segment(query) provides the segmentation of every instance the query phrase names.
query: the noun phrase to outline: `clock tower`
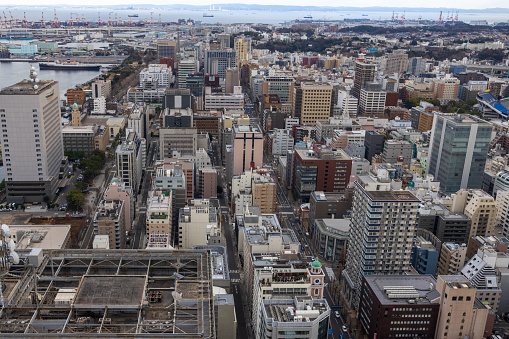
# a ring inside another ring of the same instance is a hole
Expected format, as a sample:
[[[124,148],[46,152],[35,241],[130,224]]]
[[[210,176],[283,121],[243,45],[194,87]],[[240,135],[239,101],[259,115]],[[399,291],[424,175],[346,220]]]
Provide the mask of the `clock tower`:
[[[319,299],[323,298],[324,280],[325,275],[322,269],[322,265],[316,257],[308,269],[311,283],[311,293],[310,295],[314,298]]]

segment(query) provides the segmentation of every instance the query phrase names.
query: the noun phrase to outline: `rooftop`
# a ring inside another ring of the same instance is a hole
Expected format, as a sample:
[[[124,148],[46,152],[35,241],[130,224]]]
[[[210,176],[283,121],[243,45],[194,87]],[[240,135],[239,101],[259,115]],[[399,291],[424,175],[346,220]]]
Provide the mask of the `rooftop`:
[[[39,80],[37,83],[27,79],[25,79],[15,84],[7,87],[0,90],[0,95],[37,95],[58,83],[52,80]],[[57,95],[58,98],[58,92]]]
[[[64,248],[70,235],[71,225],[54,225],[48,226],[40,225],[10,225],[11,237],[14,241],[16,245],[16,250],[37,248],[48,249],[60,249]]]
[[[372,200],[381,201],[396,201],[400,202],[404,201],[409,202],[419,202],[421,201],[411,193],[406,191],[364,191]]]
[[[386,305],[409,304],[408,300],[414,300],[413,304],[419,305],[432,303],[439,295],[436,291],[436,280],[430,275],[374,275],[372,276],[364,276],[364,278],[382,305]]]
[[[5,307],[0,317],[0,332],[2,336],[13,338],[63,337],[94,338],[108,336],[146,337],[151,335],[160,338],[215,338],[211,271],[208,252],[192,250],[165,251],[125,250],[96,250],[65,250],[43,251],[44,260],[34,261],[37,271],[37,292],[41,297],[37,303],[31,298],[23,298],[23,303],[18,303],[18,297],[34,295],[34,285],[20,282],[34,280],[32,269],[24,263],[10,267],[13,274],[6,278],[6,285],[15,287],[4,293]],[[29,251],[19,251],[22,261],[27,258]]]
[[[327,233],[335,237],[341,236],[344,237],[349,237],[350,223],[352,222],[348,219],[316,219],[315,224],[321,229],[322,233]]]
[[[330,314],[330,309],[326,299],[314,299],[309,296],[300,296],[293,299],[277,299],[263,300],[263,312],[266,318],[271,320],[272,322],[285,323],[309,323],[322,318]],[[281,326],[281,324],[277,324],[277,326]]]

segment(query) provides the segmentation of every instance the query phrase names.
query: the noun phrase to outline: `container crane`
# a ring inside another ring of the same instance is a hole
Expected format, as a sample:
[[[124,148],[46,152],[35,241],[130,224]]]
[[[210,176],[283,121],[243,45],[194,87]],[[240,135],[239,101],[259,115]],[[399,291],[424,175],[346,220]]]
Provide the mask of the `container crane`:
[[[56,12],[56,9],[54,9],[54,24],[56,27],[60,26],[59,20]]]
[[[108,27],[112,25],[112,21],[111,16],[112,12],[109,12]]]
[[[86,21],[85,15],[83,13],[82,15],[82,24],[85,25]]]
[[[442,11],[440,11],[439,21],[438,22],[439,24],[443,23],[442,18]]]
[[[42,13],[41,20],[41,26],[45,27],[43,26],[45,26],[44,13],[45,12],[40,12]]]
[[[10,19],[11,23],[11,27],[13,27],[15,25],[16,21],[15,21],[11,12],[10,10],[9,12],[10,16],[11,20]]]
[[[151,25],[154,25],[153,12],[150,12],[151,16]]]
[[[101,26],[101,23],[100,12],[98,12],[98,22],[97,20],[98,26]]]
[[[458,17],[459,15],[459,11],[456,11],[456,13],[454,21],[458,22],[459,21]]]

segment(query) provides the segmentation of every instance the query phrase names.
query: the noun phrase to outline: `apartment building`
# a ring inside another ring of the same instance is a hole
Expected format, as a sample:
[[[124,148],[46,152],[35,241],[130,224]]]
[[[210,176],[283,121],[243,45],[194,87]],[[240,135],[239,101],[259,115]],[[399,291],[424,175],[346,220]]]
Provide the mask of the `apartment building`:
[[[333,86],[329,84],[315,83],[309,83],[305,82],[300,84],[299,96],[293,98],[293,104],[295,115],[300,118],[301,124],[315,126],[317,120],[328,120],[331,114],[330,113],[331,102]]]
[[[355,61],[355,74],[353,92],[353,97],[360,98],[361,89],[365,87],[368,82],[374,81],[375,74],[376,70],[376,65],[364,62],[365,61],[361,58]]]
[[[241,174],[232,177],[231,192],[232,209],[235,214],[243,214],[246,205],[260,208],[261,213],[275,213],[276,209],[276,184],[267,169],[248,170]]]
[[[221,233],[218,215],[216,207],[212,206],[208,199],[191,199],[187,207],[181,208],[179,214],[178,246],[182,249],[191,249],[195,246],[200,245],[221,245]]]
[[[102,200],[99,204],[93,217],[93,227],[94,235],[107,235],[108,237],[110,249],[120,249],[125,248],[125,244],[126,226],[124,210],[124,201],[120,200]]]
[[[147,203],[146,222],[146,236],[149,237],[153,233],[162,233],[171,235],[173,233],[172,226],[172,190],[163,192],[164,191],[152,191]]]
[[[134,197],[139,192],[139,187],[141,182],[142,172],[146,162],[146,140],[139,138],[135,132],[129,132],[121,144],[118,145],[115,151],[116,164],[117,168],[117,177],[133,190]]]
[[[450,242],[446,242],[442,244],[442,248],[440,252],[440,256],[437,267],[437,275],[453,275],[458,273],[463,267],[465,263],[467,250],[467,245]]]

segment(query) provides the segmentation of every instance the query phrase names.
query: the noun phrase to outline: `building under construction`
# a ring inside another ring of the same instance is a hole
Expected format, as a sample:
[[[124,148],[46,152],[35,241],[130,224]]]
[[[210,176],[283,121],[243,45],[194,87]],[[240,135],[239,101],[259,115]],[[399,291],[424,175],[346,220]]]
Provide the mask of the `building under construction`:
[[[9,272],[3,271],[3,297],[0,301],[4,306],[0,312],[0,336],[14,338],[50,337],[54,338],[91,337],[95,338],[114,337],[145,338],[215,338],[210,251],[201,250],[167,251],[121,250],[45,250],[35,249],[31,251],[18,251],[20,263],[10,265]]]

